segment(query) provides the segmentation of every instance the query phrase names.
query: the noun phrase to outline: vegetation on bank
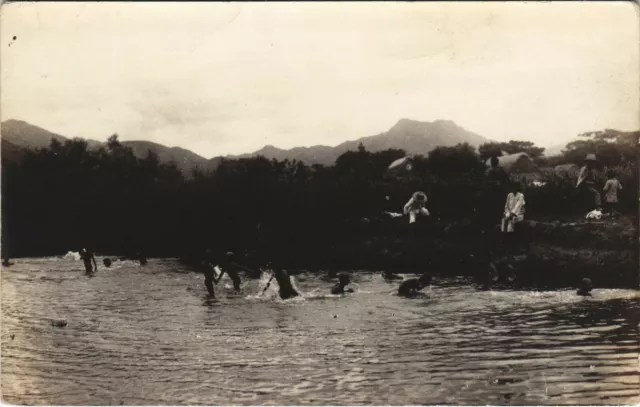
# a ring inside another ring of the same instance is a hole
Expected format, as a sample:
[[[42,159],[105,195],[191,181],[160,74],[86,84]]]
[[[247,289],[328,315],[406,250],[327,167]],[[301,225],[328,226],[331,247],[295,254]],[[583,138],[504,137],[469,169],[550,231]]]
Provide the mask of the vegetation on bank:
[[[402,176],[393,176],[386,170],[392,161],[405,155],[401,150],[370,152],[362,148],[342,154],[333,166],[307,165],[301,162],[268,160],[262,157],[222,161],[214,173],[196,171],[187,180],[174,164],[162,164],[153,153],[140,160],[113,135],[105,146],[91,151],[84,140],[52,141],[50,147],[28,152],[20,162],[2,162],[2,255],[14,257],[58,254],[88,246],[98,252],[131,253],[143,248],[148,256],[177,256],[187,253],[196,253],[209,247],[225,250],[261,249],[276,256],[312,251],[328,253],[343,240],[359,232],[346,220],[378,217],[384,211],[401,212],[402,207],[415,190],[424,190],[429,197],[428,208],[434,217],[442,219],[475,219],[485,191],[485,167],[483,160],[489,151],[498,154],[513,147],[528,149],[539,166],[546,185],[537,187],[527,184],[524,191],[527,202],[527,218],[559,218],[581,214],[576,205],[580,200],[573,175],[559,174],[552,170],[553,166],[566,163],[580,163],[587,153],[596,153],[606,168],[615,169],[623,186],[619,210],[624,213],[635,213],[638,200],[637,160],[636,156],[637,134],[608,132],[587,135],[582,143],[570,143],[562,156],[547,158],[531,143],[515,142],[494,146],[481,146],[478,153],[468,144],[437,148],[425,156],[415,156],[412,171]]]

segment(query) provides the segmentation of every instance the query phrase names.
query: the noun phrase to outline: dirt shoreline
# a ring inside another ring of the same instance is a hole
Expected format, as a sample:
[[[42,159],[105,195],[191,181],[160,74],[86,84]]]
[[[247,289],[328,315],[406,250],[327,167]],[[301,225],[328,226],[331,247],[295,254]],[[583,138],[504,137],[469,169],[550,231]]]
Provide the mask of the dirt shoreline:
[[[559,221],[526,220],[522,223],[520,241],[516,246],[511,246],[501,240],[502,236],[497,225],[483,232],[473,228],[473,223],[467,220],[457,222],[437,221],[421,225],[408,225],[402,217],[397,222],[363,223],[348,237],[342,240],[334,252],[332,262],[335,268],[341,269],[381,271],[385,269],[401,273],[418,273],[428,271],[436,275],[472,277],[481,282],[486,280],[491,261],[495,264],[500,274],[500,281],[511,287],[543,287],[552,288],[575,287],[583,277],[590,278],[596,287],[619,288],[638,288],[640,280],[639,270],[638,235],[635,219],[627,217],[594,221],[578,219]]]

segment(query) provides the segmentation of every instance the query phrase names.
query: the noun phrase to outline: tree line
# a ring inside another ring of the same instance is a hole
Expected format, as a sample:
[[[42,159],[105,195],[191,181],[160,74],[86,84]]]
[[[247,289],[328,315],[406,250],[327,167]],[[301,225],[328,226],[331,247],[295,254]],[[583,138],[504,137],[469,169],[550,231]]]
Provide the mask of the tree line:
[[[84,140],[51,141],[50,147],[27,152],[20,162],[2,162],[2,255],[13,257],[55,255],[86,247],[101,253],[129,255],[143,249],[149,256],[175,256],[200,252],[210,247],[228,250],[267,250],[282,256],[333,245],[352,232],[353,221],[377,219],[383,211],[399,212],[414,190],[424,190],[429,197],[428,208],[439,219],[470,219],[477,215],[476,209],[483,198],[485,175],[484,159],[490,154],[498,154],[496,146],[484,145],[477,151],[468,144],[436,148],[425,156],[413,156],[413,169],[401,175],[390,174],[388,167],[391,162],[406,155],[402,150],[393,149],[371,153],[363,147],[342,154],[333,166],[307,165],[302,162],[269,160],[263,157],[222,161],[215,171],[207,173],[197,169],[186,179],[174,163],[163,163],[151,152],[140,160],[113,135],[104,147],[90,150]],[[518,142],[542,165],[581,161],[587,153],[596,152],[607,167],[618,170],[624,189],[621,208],[631,214],[637,206],[637,172],[636,143],[625,135],[602,134],[586,136],[584,142],[569,145],[561,157],[545,158],[532,143]],[[575,180],[549,172],[545,174],[547,185],[539,188],[525,186],[528,215],[563,216],[575,210]],[[498,145],[500,152],[510,150]]]

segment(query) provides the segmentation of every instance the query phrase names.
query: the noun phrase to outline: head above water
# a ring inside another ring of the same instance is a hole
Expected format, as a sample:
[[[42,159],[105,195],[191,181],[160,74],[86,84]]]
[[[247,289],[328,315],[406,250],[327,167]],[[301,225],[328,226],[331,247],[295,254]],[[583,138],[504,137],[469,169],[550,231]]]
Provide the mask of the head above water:
[[[432,277],[430,273],[426,272],[419,277],[418,281],[420,285],[420,286],[425,287],[431,285],[432,279]]]
[[[580,287],[578,287],[582,290],[591,291],[593,287],[593,285],[591,279],[587,278],[583,278],[580,283]]]

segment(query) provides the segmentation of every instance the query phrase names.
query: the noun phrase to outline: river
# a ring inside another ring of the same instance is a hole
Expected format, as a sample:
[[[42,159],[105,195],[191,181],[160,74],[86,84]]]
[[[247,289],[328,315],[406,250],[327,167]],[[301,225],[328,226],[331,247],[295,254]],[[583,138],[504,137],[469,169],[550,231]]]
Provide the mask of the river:
[[[5,402],[34,405],[94,405],[281,404],[350,405],[479,404],[483,405],[634,404],[640,403],[638,324],[640,309],[636,290],[595,289],[591,298],[578,297],[573,290],[545,291],[482,291],[465,279],[439,278],[415,300],[395,296],[398,282],[386,283],[378,273],[352,273],[356,293],[342,297],[327,295],[332,283],[308,272],[295,276],[295,283],[305,296],[287,301],[276,299],[274,283],[263,296],[257,295],[265,285],[265,279],[244,281],[241,294],[231,293],[231,281],[225,276],[217,287],[217,300],[207,299],[202,276],[171,260],[153,259],[145,267],[123,260],[106,269],[98,258],[99,270],[92,279],[84,275],[82,262],[52,258],[14,260],[16,264],[2,270],[2,394]],[[53,326],[51,320],[67,320],[66,327]]]

